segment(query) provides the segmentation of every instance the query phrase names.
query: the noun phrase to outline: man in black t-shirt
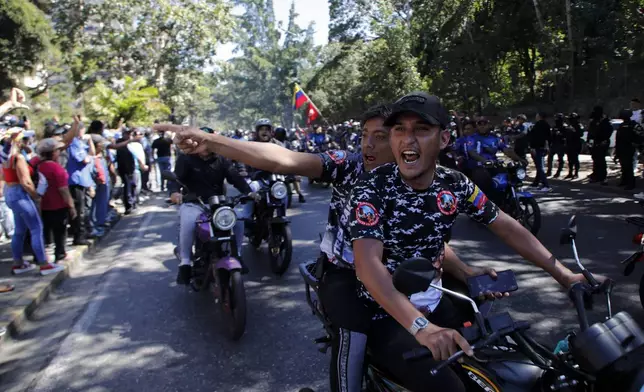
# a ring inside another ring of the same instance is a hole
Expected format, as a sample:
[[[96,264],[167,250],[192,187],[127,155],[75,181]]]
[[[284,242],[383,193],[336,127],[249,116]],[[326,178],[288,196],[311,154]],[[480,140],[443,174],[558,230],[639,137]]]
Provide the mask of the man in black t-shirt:
[[[158,171],[160,180],[159,180],[161,191],[166,191],[166,181],[161,177],[161,173],[171,170],[171,150],[172,142],[169,133],[160,132],[158,138],[152,142],[152,148],[153,152],[156,151],[157,159],[156,159]]]
[[[463,174],[436,165],[440,150],[448,144],[450,135],[446,130],[448,115],[438,99],[418,91],[402,98],[394,106],[392,113],[384,123],[390,127],[390,143],[396,164],[386,164],[361,177],[352,191],[349,208],[348,224],[353,250],[357,278],[355,294],[374,310],[377,319],[372,322],[368,342],[372,362],[388,371],[408,389],[458,392],[466,389],[452,369],[444,369],[433,377],[429,371],[438,361],[446,359],[460,347],[470,356],[473,352],[466,340],[454,328],[460,325],[455,308],[449,299],[434,289],[407,297],[395,289],[390,275],[405,258],[424,257],[440,272],[446,264],[444,239],[459,212],[464,212],[477,221],[486,225],[505,242],[527,259],[551,274],[565,288],[584,278],[581,274],[574,274],[555,259],[534,236],[516,221],[501,211]],[[432,351],[433,359],[405,363],[402,354],[423,345]],[[434,284],[441,285],[440,273]]]
[[[123,186],[123,203],[125,210],[125,215],[130,214],[132,210],[136,207],[136,202],[135,183],[134,172],[136,169],[135,159],[133,155],[126,145],[124,145],[116,150],[116,155],[117,171],[122,182]],[[127,130],[122,133],[122,138],[117,141],[118,145],[131,139],[131,130]]]

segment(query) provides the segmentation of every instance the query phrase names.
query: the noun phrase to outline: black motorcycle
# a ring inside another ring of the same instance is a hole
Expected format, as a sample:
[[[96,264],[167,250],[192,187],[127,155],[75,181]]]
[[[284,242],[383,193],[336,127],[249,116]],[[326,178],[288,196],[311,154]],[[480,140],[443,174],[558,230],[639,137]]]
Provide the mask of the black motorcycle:
[[[608,280],[600,284],[579,260],[575,244],[576,234],[576,225],[574,216],[566,229],[562,230],[561,243],[571,243],[574,250],[576,262],[589,283],[576,283],[569,289],[569,296],[575,305],[580,327],[571,333],[554,348],[538,342],[528,335],[529,323],[515,320],[506,312],[490,315],[476,301],[461,293],[432,284],[436,272],[428,260],[419,258],[404,261],[394,273],[393,282],[398,291],[408,295],[434,288],[452,297],[469,303],[473,311],[471,325],[461,328],[460,332],[470,343],[474,351],[474,357],[466,357],[461,350],[428,371],[435,374],[449,365],[456,373],[469,392],[537,392],[556,391],[579,392],[641,392],[644,387],[644,333],[631,316],[624,312],[613,315],[611,305],[612,281]],[[322,352],[326,351],[331,341],[333,330],[321,304],[311,294],[311,289],[317,294],[318,281],[315,274],[315,261],[300,265],[300,271],[305,280],[307,300],[313,312],[323,323],[328,334],[315,342],[323,345]],[[367,351],[363,390],[369,392],[409,392],[384,370],[370,363]],[[597,295],[604,297],[608,305],[608,316],[604,322],[589,325],[586,309],[592,309],[592,298]],[[403,359],[409,361],[431,357],[429,349],[423,347],[404,354]],[[498,289],[490,287],[491,292]]]
[[[261,198],[255,205],[253,221],[246,223],[246,234],[252,246],[258,249],[265,240],[268,244],[271,271],[281,276],[289,267],[292,256],[292,235],[290,225],[290,220],[286,216],[286,201],[289,189],[285,182],[285,176],[259,171],[253,174],[252,179],[260,184],[259,194]]]
[[[540,230],[541,224],[541,215],[539,206],[537,201],[532,193],[522,190],[523,181],[526,177],[525,165],[519,162],[488,161],[483,165],[487,169],[494,172],[493,181],[496,192],[503,197],[499,200],[493,200],[505,213],[511,216],[519,222],[536,236]]]
[[[169,181],[174,181],[188,192],[186,199],[192,199],[200,205],[204,211],[197,219],[195,223],[195,239],[192,255],[193,265],[190,286],[194,291],[209,291],[212,295],[226,317],[229,336],[233,340],[239,340],[245,331],[246,321],[246,299],[244,285],[241,275],[241,264],[233,230],[237,220],[234,208],[237,204],[249,200],[248,196],[240,196],[233,198],[223,196],[212,196],[205,202],[198,197],[190,196],[190,190],[176,178],[175,174],[171,172],[163,172],[162,177]],[[176,258],[180,259],[177,246],[174,250]]]

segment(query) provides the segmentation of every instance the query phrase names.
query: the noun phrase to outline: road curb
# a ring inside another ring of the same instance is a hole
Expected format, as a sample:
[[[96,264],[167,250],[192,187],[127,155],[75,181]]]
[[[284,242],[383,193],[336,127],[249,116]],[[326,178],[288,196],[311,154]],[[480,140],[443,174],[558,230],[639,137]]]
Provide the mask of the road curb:
[[[12,337],[19,335],[28,319],[48,297],[50,293],[62,283],[88,254],[92,253],[107,235],[119,225],[122,219],[122,215],[118,214],[113,224],[112,223],[103,237],[89,240],[91,244],[82,246],[77,246],[72,250],[73,254],[69,260],[65,262],[65,270],[52,275],[43,277],[35,284],[30,287],[11,308],[4,310],[4,314],[0,318],[0,346]]]

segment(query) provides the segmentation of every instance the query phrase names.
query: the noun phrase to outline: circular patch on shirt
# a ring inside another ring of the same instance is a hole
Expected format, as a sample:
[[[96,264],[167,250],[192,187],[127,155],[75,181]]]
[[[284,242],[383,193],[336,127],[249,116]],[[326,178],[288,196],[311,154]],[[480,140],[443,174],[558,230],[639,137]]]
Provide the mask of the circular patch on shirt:
[[[373,226],[377,224],[379,220],[379,215],[376,209],[371,203],[362,202],[357,205],[356,211],[356,220],[361,224],[367,226]]]
[[[455,213],[457,209],[457,200],[453,193],[446,190],[442,190],[437,196],[437,205],[442,214],[451,215]]]
[[[337,164],[340,164],[346,160],[347,155],[345,151],[333,150],[329,151],[327,151],[327,153],[332,160]]]

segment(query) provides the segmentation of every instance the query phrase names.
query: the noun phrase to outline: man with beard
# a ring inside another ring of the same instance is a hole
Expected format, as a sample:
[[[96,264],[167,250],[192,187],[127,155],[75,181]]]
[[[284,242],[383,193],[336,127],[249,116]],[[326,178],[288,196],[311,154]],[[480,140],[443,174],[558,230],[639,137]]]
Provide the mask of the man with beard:
[[[414,257],[424,257],[440,272],[433,284],[442,285],[440,273],[446,266],[446,249],[444,239],[459,213],[465,213],[478,222],[487,225],[489,229],[524,258],[546,271],[565,288],[584,279],[582,274],[574,274],[564,266],[527,230],[516,221],[501,211],[463,174],[437,165],[439,152],[449,141],[447,112],[438,99],[423,92],[414,92],[400,99],[385,122],[385,126],[390,126],[390,144],[396,163],[385,164],[361,177],[354,187],[350,200],[347,204],[349,233],[353,248],[358,290],[356,294],[376,315],[371,325],[368,341],[372,362],[391,373],[405,387],[413,391],[465,391],[465,387],[453,370],[446,368],[433,375],[428,371],[438,363],[457,352],[459,345],[470,357],[473,352],[467,341],[454,329],[462,325],[453,303],[439,291],[432,288],[408,297],[397,291],[393,284],[392,274],[403,260]],[[403,353],[426,346],[432,353],[432,358],[409,362],[403,361]]]

